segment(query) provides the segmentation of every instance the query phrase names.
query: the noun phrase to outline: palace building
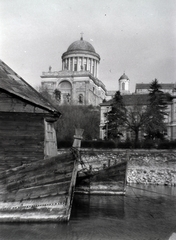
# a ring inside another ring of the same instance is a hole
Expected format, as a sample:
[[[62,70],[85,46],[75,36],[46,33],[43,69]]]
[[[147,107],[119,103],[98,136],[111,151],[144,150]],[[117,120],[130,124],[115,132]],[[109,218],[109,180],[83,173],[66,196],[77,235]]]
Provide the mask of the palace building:
[[[100,104],[105,99],[106,93],[106,89],[104,84],[99,80],[98,75],[98,69],[100,62],[100,57],[92,45],[81,37],[80,40],[74,42],[68,47],[67,51],[62,54],[62,71],[52,71],[50,66],[48,72],[43,72],[41,76],[42,80],[42,88],[47,89],[52,96],[57,99],[59,104],[66,104],[71,103],[75,105],[91,105],[96,106]]]
[[[119,92],[120,90],[122,97],[123,95],[123,101],[127,109],[132,108],[137,105],[138,107],[145,108],[148,104],[148,96],[150,85],[151,84],[137,83],[136,86],[135,93],[130,93],[130,89],[129,87],[130,83],[130,79],[127,77],[125,73],[119,78]],[[168,93],[171,95],[171,99],[172,100],[168,101],[168,105],[166,110],[167,114],[165,117],[165,121],[167,128],[167,132],[164,133],[166,138],[170,140],[175,140],[176,138],[176,85],[173,83],[168,83],[166,84],[160,83],[163,92]],[[107,101],[100,104],[100,139],[105,139],[107,136],[108,125],[107,120],[106,114],[111,110],[111,107],[114,100],[113,99],[114,94],[115,96],[116,91],[110,91],[109,95],[112,95],[111,99]],[[129,132],[126,128],[126,130],[124,130],[123,136],[121,140],[125,141],[127,137],[132,138],[133,138],[132,133],[133,132]],[[144,137],[143,133],[141,130],[139,134],[139,139],[143,139]],[[106,129],[105,127],[106,124]]]

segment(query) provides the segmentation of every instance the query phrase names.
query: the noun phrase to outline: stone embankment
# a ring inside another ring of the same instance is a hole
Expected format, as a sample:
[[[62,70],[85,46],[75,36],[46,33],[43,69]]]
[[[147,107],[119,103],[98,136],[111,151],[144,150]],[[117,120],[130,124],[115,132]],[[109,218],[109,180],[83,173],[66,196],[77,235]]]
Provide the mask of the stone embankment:
[[[113,149],[108,150],[104,149],[98,150],[100,149],[81,149],[81,158],[84,163],[81,167],[80,165],[80,170],[83,168],[90,168],[94,171],[97,171],[103,168],[117,163],[126,160],[128,161],[127,178],[127,182],[130,183],[151,184],[176,186],[176,150],[135,150]],[[59,153],[64,151],[60,150]]]

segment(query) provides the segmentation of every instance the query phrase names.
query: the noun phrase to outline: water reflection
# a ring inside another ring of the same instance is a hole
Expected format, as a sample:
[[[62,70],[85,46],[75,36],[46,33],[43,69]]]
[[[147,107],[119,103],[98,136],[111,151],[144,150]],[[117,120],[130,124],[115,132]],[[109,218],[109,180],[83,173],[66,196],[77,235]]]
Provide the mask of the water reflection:
[[[176,231],[176,187],[153,186],[137,185],[127,186],[127,191],[126,196],[98,196],[76,195],[74,199],[72,212],[70,222],[64,224],[58,223],[26,224],[0,224],[0,240],[33,240],[37,239],[46,240],[54,240],[58,239],[65,240],[141,240],[168,240],[172,233]]]
[[[112,217],[117,217],[120,219],[124,218],[124,196],[102,196],[78,195],[79,194],[75,195],[73,207],[72,212],[71,219],[77,219],[91,218],[95,218]]]

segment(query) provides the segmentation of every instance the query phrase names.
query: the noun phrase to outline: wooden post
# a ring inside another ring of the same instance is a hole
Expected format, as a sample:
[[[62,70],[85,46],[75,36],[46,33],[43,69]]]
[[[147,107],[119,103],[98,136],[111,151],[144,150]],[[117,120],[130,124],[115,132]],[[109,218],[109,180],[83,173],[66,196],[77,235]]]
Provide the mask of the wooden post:
[[[81,139],[84,137],[82,137],[84,130],[82,129],[75,129],[75,133],[74,137],[73,148],[78,148],[78,150],[81,146]]]
[[[110,161],[112,160],[108,159],[108,167],[110,167]]]

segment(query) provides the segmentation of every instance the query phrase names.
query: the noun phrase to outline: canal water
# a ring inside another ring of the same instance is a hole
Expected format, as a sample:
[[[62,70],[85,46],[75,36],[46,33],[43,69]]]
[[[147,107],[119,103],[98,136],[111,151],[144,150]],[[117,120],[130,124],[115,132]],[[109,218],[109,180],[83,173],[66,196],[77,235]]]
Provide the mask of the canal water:
[[[37,239],[44,240],[123,240],[167,240],[169,239],[176,240],[176,187],[159,186],[131,185],[127,187],[126,196],[97,196],[75,195],[71,217],[69,223],[47,223],[13,224],[0,224],[0,240],[33,240]]]

